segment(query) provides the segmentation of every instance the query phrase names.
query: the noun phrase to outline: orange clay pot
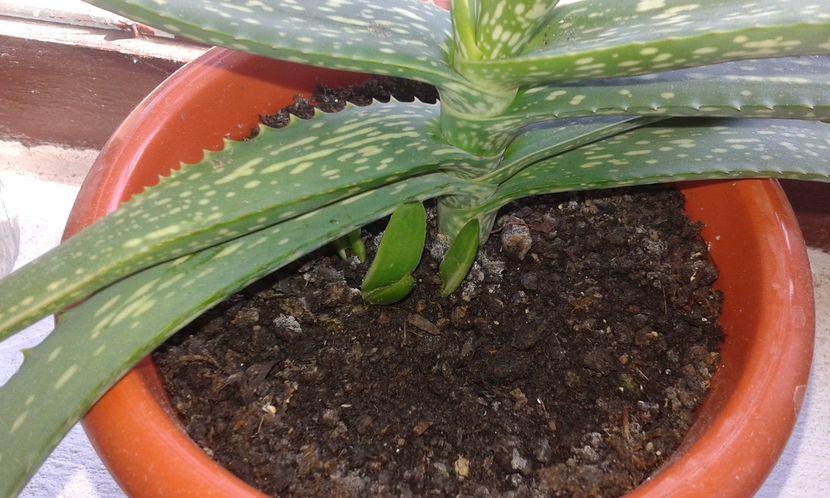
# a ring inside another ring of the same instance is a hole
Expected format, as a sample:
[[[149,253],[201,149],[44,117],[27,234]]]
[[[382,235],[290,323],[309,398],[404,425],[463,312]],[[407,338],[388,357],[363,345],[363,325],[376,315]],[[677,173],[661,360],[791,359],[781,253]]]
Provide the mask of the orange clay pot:
[[[722,322],[726,336],[712,388],[680,450],[660,472],[629,495],[639,497],[751,497],[773,467],[794,425],[805,391],[813,347],[814,315],[811,278],[801,234],[784,194],[775,181],[749,180],[682,184],[690,217],[706,224],[704,232],[721,275],[717,285],[726,294]],[[138,106],[111,138],[86,179],[67,227],[67,236],[100,217],[180,163],[199,161],[203,149],[220,149],[224,137],[241,138],[257,125],[258,116],[278,109],[318,84],[337,85],[356,81],[365,77],[307,68],[215,48],[174,75]],[[153,364],[146,358],[97,403],[83,422],[96,448],[122,488],[131,496],[253,497],[262,496],[208,458],[187,436],[172,416]]]

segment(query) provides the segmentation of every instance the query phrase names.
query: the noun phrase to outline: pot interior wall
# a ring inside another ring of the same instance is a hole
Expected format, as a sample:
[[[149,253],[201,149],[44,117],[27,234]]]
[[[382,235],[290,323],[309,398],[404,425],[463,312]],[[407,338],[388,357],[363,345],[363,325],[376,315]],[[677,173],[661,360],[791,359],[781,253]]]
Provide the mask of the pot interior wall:
[[[786,197],[777,182],[769,180],[750,180],[688,183],[680,186],[686,197],[687,216],[705,224],[702,234],[709,244],[711,256],[720,272],[716,287],[723,291],[725,297],[721,320],[726,339],[721,349],[721,362],[713,379],[710,391],[680,449],[673,456],[670,468],[630,495],[713,496],[751,496],[760,486],[785,445],[803,400],[812,355],[814,320],[811,276],[801,233]],[[674,488],[679,478],[685,486],[680,493]]]

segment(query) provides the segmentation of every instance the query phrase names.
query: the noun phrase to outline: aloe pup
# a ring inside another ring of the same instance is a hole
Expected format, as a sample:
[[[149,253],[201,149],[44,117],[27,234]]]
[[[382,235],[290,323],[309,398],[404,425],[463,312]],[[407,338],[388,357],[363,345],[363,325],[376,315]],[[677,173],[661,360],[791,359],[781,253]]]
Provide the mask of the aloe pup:
[[[393,219],[362,288],[368,301],[384,303],[403,298],[414,284],[409,274],[420,258],[424,220],[421,201],[437,198],[440,230],[452,241],[441,271],[444,295],[459,286],[499,207],[515,199],[543,193],[705,178],[772,177],[829,180],[830,168],[830,102],[830,4],[820,0],[586,0],[561,5],[555,0],[455,0],[449,12],[419,0],[283,0],[236,2],[209,0],[92,0],[93,4],[190,39],[295,62],[367,73],[407,77],[435,85],[441,104],[390,102],[297,121],[278,131],[263,127],[256,138],[207,153],[199,164],[189,165],[132,199],[111,215],[0,282],[0,339],[81,299],[87,300],[63,314],[59,326],[42,344],[26,352],[21,370],[0,390],[0,496],[14,496],[78,417],[128,368],[197,315],[245,285],[330,241],[340,250],[362,251],[354,230],[394,211]],[[400,260],[392,258],[414,242],[419,244]]]

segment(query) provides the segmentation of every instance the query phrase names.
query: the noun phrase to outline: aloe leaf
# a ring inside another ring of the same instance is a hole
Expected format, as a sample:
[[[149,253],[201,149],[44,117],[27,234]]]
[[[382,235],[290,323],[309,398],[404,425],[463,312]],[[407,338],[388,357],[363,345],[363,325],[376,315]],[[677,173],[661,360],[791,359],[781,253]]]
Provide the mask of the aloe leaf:
[[[332,245],[340,258],[344,261],[348,260],[348,241],[345,236],[333,240]]]
[[[478,0],[453,0],[451,5],[451,16],[453,31],[453,38],[456,52],[455,58],[471,60],[477,60],[481,59],[481,51],[477,48],[476,31],[476,25],[480,3]]]
[[[466,121],[460,133],[464,138],[459,144],[466,147],[485,143],[495,148],[508,143],[522,127],[553,119],[612,115],[670,117],[738,117],[775,119],[779,118],[821,120],[830,118],[830,56],[804,56],[800,57],[733,62],[697,68],[680,70],[646,76],[598,81],[568,86],[553,85],[528,89],[520,92],[503,115]]]
[[[294,119],[290,125],[277,131],[263,126],[258,137],[248,142],[229,142],[221,153],[208,152],[200,164],[183,168],[125,204],[117,211],[40,258],[0,281],[0,339],[43,316],[67,306],[105,285],[142,268],[228,240],[328,204],[342,198],[406,177],[437,170],[443,163],[469,157],[466,153],[440,142],[432,130],[438,106],[415,102],[355,107],[311,120]]]
[[[586,0],[557,8],[546,28],[539,33],[519,57],[490,61],[456,61],[455,68],[473,81],[505,85],[522,85],[638,75],[737,60],[830,53],[830,3],[821,1],[739,0]]]
[[[444,297],[450,295],[460,286],[475,260],[479,245],[479,224],[477,219],[472,219],[461,229],[450,245],[445,256],[440,265],[439,272],[441,279],[440,295]]]
[[[351,250],[352,254],[357,257],[360,262],[364,262],[366,255],[366,249],[361,237],[361,229],[356,229],[341,237],[335,240],[333,243],[341,259],[346,260],[348,259],[348,251]]]
[[[322,0],[235,2],[219,0],[182,0],[174,1],[138,0],[86,0],[87,2],[145,24],[210,45],[218,45],[288,61],[338,69],[408,77],[436,84],[458,79],[448,64],[447,50],[452,29],[448,12],[428,2],[416,0],[386,0],[379,2],[364,0],[337,2]]]
[[[799,57],[733,62],[697,68],[674,71],[643,77],[599,81],[582,85],[537,87],[521,93],[507,112],[506,116],[520,116],[531,122],[546,118],[620,114],[674,117],[699,117],[704,116],[727,117],[810,119],[830,119],[830,56],[805,56]]]
[[[390,304],[406,296],[414,284],[411,274],[418,266],[423,252],[426,235],[426,210],[421,202],[413,202],[400,205],[394,212],[385,229],[375,257],[360,287],[366,301],[375,304]]]
[[[517,87],[505,88],[498,86],[471,85],[454,71],[455,75],[462,79],[458,81],[437,84],[443,109],[442,120],[448,115],[498,115],[509,105],[516,93]],[[449,59],[453,67],[458,61],[482,59],[482,54],[477,45],[476,35],[478,14],[484,3],[479,0],[452,0],[451,17],[453,33],[453,50]],[[454,137],[448,135],[448,142],[456,144]],[[460,142],[458,146],[465,147]]]
[[[378,305],[390,305],[401,301],[411,293],[414,287],[415,283],[414,277],[411,273],[407,273],[398,280],[394,282],[367,290],[362,291],[363,298],[367,303]]]
[[[400,203],[426,199],[455,189],[459,180],[441,173],[408,180],[340,201],[302,216],[182,258],[155,266],[115,283],[62,315],[55,330],[41,344],[26,352],[22,367],[0,390],[0,496],[14,496],[69,429],[120,376],[172,334],[211,306],[255,280],[331,240],[389,213]]]
[[[618,134],[655,123],[664,118],[646,117],[613,116],[607,117],[564,119],[554,120],[531,127],[511,142],[504,152],[500,169],[495,172],[479,178],[479,181],[486,181],[492,183],[500,183],[527,166],[540,160],[555,156],[591,143],[603,140]]]
[[[360,262],[364,262],[366,255],[366,250],[360,235],[361,229],[357,229],[341,237],[335,239],[332,243],[337,253],[342,260],[348,260],[350,249]]]
[[[476,210],[491,211],[515,199],[537,194],[702,179],[749,178],[770,177],[825,181],[830,180],[830,124],[819,122],[776,120],[715,120],[671,120],[626,132],[533,164],[503,183],[493,197]]]
[[[521,130],[518,129],[523,118],[516,114],[499,122],[495,120],[487,124],[481,120],[482,128],[476,128],[477,123],[469,122],[464,134],[469,139],[479,143],[489,143],[504,151],[499,163],[485,170],[479,170],[478,181],[492,183],[499,183],[532,162],[618,133],[663,119],[658,117],[616,116],[549,120],[531,125],[533,119],[528,119],[528,126]]]
[[[653,123],[663,119],[652,117],[618,117],[620,116],[553,120],[530,127],[512,141],[502,155],[499,162],[485,170],[479,170],[477,175],[470,177],[478,189],[467,188],[439,199],[439,229],[441,233],[453,238],[471,218],[470,206],[482,205],[493,195],[499,185],[529,165],[538,161],[626,131]],[[494,220],[494,215],[483,217],[481,211],[477,211],[480,227],[480,240],[485,241]]]
[[[365,245],[361,237],[361,231],[362,230],[358,229],[351,232],[346,236],[349,242],[349,246],[353,254],[358,258],[359,262],[364,263],[367,257],[367,253]]]
[[[559,0],[513,0],[509,2],[501,1],[483,1],[480,5],[476,29],[477,45],[483,54],[484,58],[489,60],[507,58],[519,55],[533,37],[545,24]]]

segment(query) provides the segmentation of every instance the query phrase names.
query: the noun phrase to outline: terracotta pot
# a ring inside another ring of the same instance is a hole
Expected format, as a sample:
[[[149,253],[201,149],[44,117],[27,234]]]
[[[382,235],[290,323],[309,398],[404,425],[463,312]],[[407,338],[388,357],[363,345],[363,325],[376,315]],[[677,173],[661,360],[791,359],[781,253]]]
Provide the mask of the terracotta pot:
[[[811,358],[814,326],[812,284],[802,238],[786,198],[775,181],[745,181],[682,184],[689,215],[706,223],[705,235],[721,273],[718,285],[726,294],[722,323],[727,336],[712,389],[681,449],[661,472],[630,495],[635,496],[749,496],[759,487],[777,459],[793,427],[804,395]],[[335,85],[358,80],[361,76],[321,71],[237,53],[214,49],[175,74],[152,94],[127,119],[105,147],[82,188],[67,228],[68,235],[108,212],[179,163],[199,160],[203,148],[218,149],[224,136],[239,138],[256,125],[258,115],[274,111],[319,83]],[[130,496],[256,496],[260,495],[209,459],[187,436],[172,417],[155,370],[146,359],[103,397],[85,418],[85,426],[97,450],[121,486]]]

